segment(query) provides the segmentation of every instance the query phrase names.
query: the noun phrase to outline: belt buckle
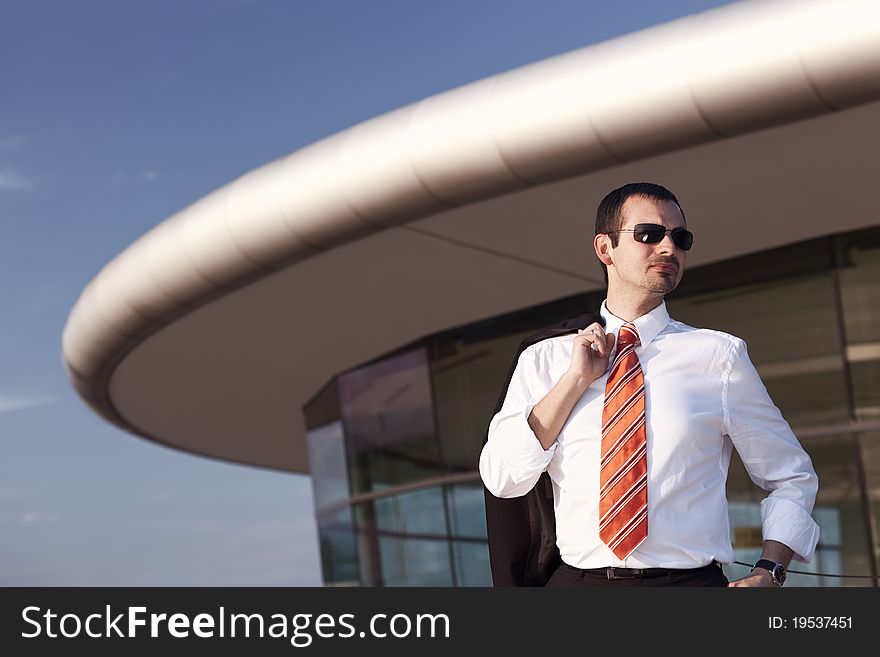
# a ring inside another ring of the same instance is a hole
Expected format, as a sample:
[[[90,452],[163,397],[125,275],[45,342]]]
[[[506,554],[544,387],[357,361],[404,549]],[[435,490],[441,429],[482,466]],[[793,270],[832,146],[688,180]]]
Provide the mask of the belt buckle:
[[[638,573],[630,575],[622,575],[615,572],[618,569],[615,567],[608,567],[606,570],[606,576],[608,580],[633,579],[638,578]]]

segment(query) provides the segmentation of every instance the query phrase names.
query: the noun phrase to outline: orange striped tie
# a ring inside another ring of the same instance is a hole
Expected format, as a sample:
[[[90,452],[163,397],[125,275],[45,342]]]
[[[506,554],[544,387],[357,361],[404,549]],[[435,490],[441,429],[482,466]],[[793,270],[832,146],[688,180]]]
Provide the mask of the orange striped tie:
[[[607,380],[603,410],[600,476],[599,537],[621,559],[627,557],[647,537],[647,457],[644,380],[641,367],[634,347],[639,341],[638,331],[633,323],[625,323],[618,333],[617,353]]]

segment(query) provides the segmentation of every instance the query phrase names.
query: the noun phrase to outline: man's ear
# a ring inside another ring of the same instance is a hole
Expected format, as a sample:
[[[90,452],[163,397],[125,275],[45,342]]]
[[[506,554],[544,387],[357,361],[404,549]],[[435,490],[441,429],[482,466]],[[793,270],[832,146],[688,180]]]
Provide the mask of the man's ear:
[[[594,239],[594,247],[597,257],[601,263],[607,266],[613,264],[611,256],[611,238],[606,234],[597,234]]]

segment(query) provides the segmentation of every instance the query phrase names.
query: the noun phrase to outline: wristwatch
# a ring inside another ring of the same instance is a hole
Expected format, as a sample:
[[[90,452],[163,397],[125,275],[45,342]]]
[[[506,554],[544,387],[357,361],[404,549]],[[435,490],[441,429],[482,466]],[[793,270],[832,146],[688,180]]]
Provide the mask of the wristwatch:
[[[773,581],[776,585],[781,587],[784,583],[786,578],[786,571],[784,566],[771,560],[761,559],[754,564],[752,571],[756,568],[761,568],[769,571]]]

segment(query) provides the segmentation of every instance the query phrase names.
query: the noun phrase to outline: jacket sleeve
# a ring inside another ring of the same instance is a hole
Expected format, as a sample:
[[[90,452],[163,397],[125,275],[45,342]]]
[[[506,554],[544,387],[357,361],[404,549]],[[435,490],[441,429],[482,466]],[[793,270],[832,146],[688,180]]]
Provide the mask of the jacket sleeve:
[[[532,489],[552,458],[556,448],[555,442],[548,450],[544,450],[528,423],[528,418],[533,408],[549,391],[546,373],[539,368],[539,350],[533,345],[521,353],[507,389],[502,407],[490,422],[487,441],[481,453],[479,467],[482,479],[487,489],[497,497],[508,498],[526,495]]]
[[[771,494],[761,502],[763,539],[779,541],[793,550],[795,561],[809,562],[818,542],[819,528],[811,516],[818,488],[818,479],[810,459],[769,395],[747,353],[746,342],[735,337],[729,356],[722,398],[727,432],[739,454],[752,481]]]

